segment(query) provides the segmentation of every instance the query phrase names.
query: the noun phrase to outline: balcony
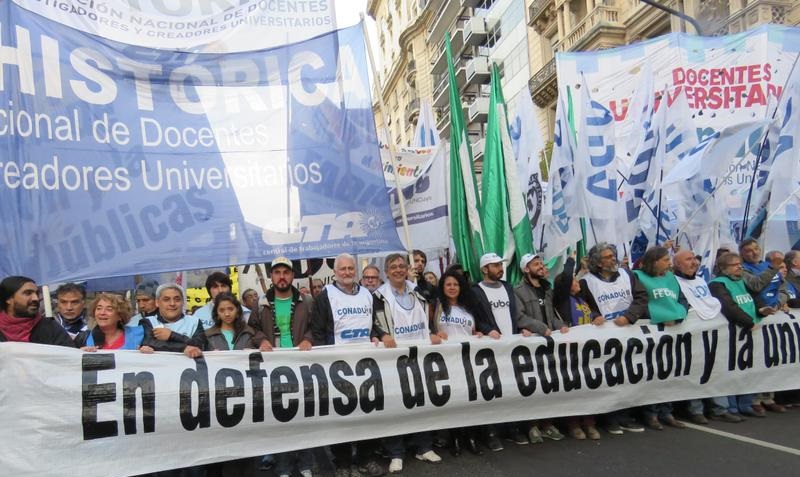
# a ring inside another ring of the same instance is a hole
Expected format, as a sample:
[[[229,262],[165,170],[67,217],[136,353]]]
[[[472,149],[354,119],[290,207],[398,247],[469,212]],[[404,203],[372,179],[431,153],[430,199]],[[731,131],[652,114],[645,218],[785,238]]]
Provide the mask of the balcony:
[[[490,102],[490,97],[478,96],[468,107],[468,123],[479,122],[485,122],[488,118],[488,114]]]
[[[416,63],[414,59],[408,61],[406,68],[406,73],[405,78],[407,85],[414,86],[416,78]]]
[[[547,107],[555,101],[558,95],[558,91],[555,59],[551,59],[546,65],[533,75],[529,81],[529,87],[530,93],[534,102],[538,107],[543,108]]]
[[[491,73],[488,58],[484,56],[477,56],[470,60],[466,65],[466,84],[468,85],[478,83],[482,83],[489,80]]]
[[[487,30],[486,19],[481,16],[475,16],[465,22],[463,28],[463,43],[465,47],[476,46],[485,40],[487,35]]]
[[[795,3],[791,0],[748,0],[745,6],[731,14],[727,19],[715,23],[716,30],[712,31],[705,31],[706,35],[723,35],[740,33],[766,23],[781,24],[787,24],[787,17],[790,13]]]
[[[454,57],[458,57],[461,53],[464,47],[464,25],[471,17],[463,16],[456,21],[455,27],[451,32],[451,50]],[[446,51],[444,37],[438,45],[432,49],[431,74],[436,74],[446,70]]]
[[[444,107],[449,101],[448,76],[446,72],[439,75],[438,77],[434,76],[434,84],[435,84],[433,96],[434,99],[433,104],[434,107]],[[456,80],[456,85],[459,90],[464,87],[467,82],[466,79],[466,69],[463,64],[468,60],[461,58],[454,64]]]
[[[405,116],[407,124],[415,124],[420,112],[420,100],[418,97],[414,97],[406,104],[405,109]]]
[[[473,155],[473,159],[475,162],[482,161],[484,155],[485,143],[485,138],[480,138],[473,142],[472,149]],[[476,174],[482,172],[482,167],[479,167],[476,163]]]
[[[555,51],[573,51],[602,49],[625,44],[625,28],[620,17],[620,12],[618,8],[605,5],[598,5],[587,15],[559,42],[554,47]]]
[[[537,33],[541,34],[547,30],[548,26],[552,24],[557,20],[557,16],[555,4],[555,0],[536,0],[531,3],[528,9],[529,17],[528,25],[532,27]]]
[[[450,26],[453,18],[455,18],[461,7],[458,1],[445,1],[439,8],[436,13],[433,21],[428,31],[427,42],[429,44],[437,44],[443,41],[445,33]]]
[[[437,128],[440,132],[440,137],[443,139],[448,139],[450,134],[450,111],[449,107],[445,108],[440,108],[436,109],[436,122]]]

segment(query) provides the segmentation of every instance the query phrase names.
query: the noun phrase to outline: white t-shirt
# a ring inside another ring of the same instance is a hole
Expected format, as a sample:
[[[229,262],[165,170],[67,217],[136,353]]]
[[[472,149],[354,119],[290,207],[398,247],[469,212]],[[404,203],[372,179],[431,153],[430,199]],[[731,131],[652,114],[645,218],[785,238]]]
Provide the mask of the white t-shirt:
[[[494,318],[501,334],[509,336],[513,335],[513,327],[510,309],[510,298],[504,286],[498,282],[497,287],[488,286],[483,281],[479,285],[485,292],[491,307]]]
[[[450,340],[465,338],[470,338],[473,334],[473,330],[475,326],[475,319],[470,313],[460,306],[456,305],[451,307],[449,315],[443,310],[438,319],[438,329],[445,332]]]

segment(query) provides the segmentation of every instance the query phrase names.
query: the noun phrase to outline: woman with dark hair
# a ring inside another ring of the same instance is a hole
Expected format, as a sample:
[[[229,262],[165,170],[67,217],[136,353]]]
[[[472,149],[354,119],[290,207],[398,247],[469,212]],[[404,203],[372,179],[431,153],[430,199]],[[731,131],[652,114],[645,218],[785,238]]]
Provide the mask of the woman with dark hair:
[[[115,349],[138,350],[144,353],[153,353],[153,349],[148,346],[141,346],[144,336],[144,328],[140,326],[126,326],[131,318],[131,308],[127,301],[118,295],[107,293],[98,293],[89,307],[89,315],[88,330],[82,332],[75,337],[75,344],[84,351],[94,352],[101,349],[106,350]]]
[[[479,337],[483,335],[476,328],[477,317],[480,310],[463,273],[459,270],[451,268],[445,272],[439,282],[439,292],[440,300],[434,315],[437,328],[445,339],[452,340],[466,340],[474,336]],[[465,443],[469,451],[476,455],[482,455],[483,451],[478,446],[476,438],[477,432],[482,431],[482,427],[450,429],[451,443],[451,453],[455,456],[460,455],[463,443]]]
[[[633,272],[647,291],[648,299],[648,313],[651,323],[673,325],[687,316],[687,304],[684,299],[681,303],[680,287],[670,268],[671,260],[668,248],[656,246],[647,250],[642,258],[641,268]]]
[[[258,348],[254,340],[256,332],[246,324],[242,318],[243,314],[242,305],[234,295],[228,292],[220,292],[214,297],[211,314],[214,325],[205,332],[208,342],[209,349],[216,351],[241,350]],[[256,475],[258,458],[253,457],[209,464],[205,466],[207,477],[247,477]]]
[[[670,269],[671,259],[667,247],[656,246],[647,250],[642,258],[641,268],[633,272],[646,290],[648,298],[648,313],[651,323],[664,324],[670,327],[687,317],[688,304],[682,295],[677,280]],[[663,426],[660,421],[677,428],[684,428],[686,425],[676,420],[672,414],[672,403],[661,403],[644,406],[645,423],[650,429],[662,430]]]
[[[205,331],[210,349],[217,351],[256,349],[256,332],[246,324],[242,318],[244,312],[241,304],[235,296],[227,292],[221,292],[213,299],[212,316],[214,326]]]
[[[463,338],[468,338],[472,336],[483,336],[480,332],[476,330],[476,319],[480,310],[473,296],[465,277],[460,271],[453,269],[448,269],[439,281],[438,290],[441,298],[434,314],[438,330],[445,333],[450,339]]]

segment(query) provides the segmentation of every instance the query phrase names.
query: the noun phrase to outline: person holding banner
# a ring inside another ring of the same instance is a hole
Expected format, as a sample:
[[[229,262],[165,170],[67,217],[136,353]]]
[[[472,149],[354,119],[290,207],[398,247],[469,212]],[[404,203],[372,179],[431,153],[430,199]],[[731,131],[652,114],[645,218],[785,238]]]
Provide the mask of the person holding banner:
[[[373,292],[373,304],[376,315],[382,328],[388,331],[397,342],[427,341],[433,344],[440,344],[447,335],[437,333],[433,318],[433,308],[412,285],[407,279],[409,268],[405,254],[393,253],[387,256],[384,263],[384,272],[389,280]],[[389,473],[401,472],[403,468],[403,458],[406,453],[406,446],[413,447],[416,451],[415,457],[422,462],[440,463],[442,458],[433,451],[431,432],[421,432],[402,436],[392,436],[384,439],[384,445],[390,457]]]
[[[647,317],[652,323],[672,326],[686,318],[688,306],[677,281],[670,269],[671,263],[669,249],[661,246],[656,246],[648,249],[642,257],[641,268],[633,272],[643,286],[647,293]],[[672,413],[673,409],[672,403],[667,402],[643,406],[643,411],[646,426],[655,430],[663,430],[662,422],[674,428],[684,429],[686,425],[675,418]]]
[[[471,292],[465,276],[459,267],[451,266],[444,274],[439,282],[438,294],[441,298],[434,313],[437,323],[437,329],[442,333],[446,334],[449,341],[463,341],[475,337],[481,337],[482,333],[476,329],[477,316],[482,312]],[[461,454],[462,446],[466,445],[468,450],[475,455],[481,456],[483,452],[477,444],[476,434],[482,428],[478,427],[450,429],[451,447],[451,454],[456,457]]]
[[[144,353],[151,353],[155,350],[148,346],[141,346],[144,336],[144,328],[140,326],[127,326],[131,316],[131,311],[129,303],[118,295],[107,293],[97,294],[89,307],[90,315],[88,330],[80,333],[75,339],[76,346],[85,351],[94,352],[98,350],[111,350],[115,349],[138,350]]]
[[[143,345],[148,346],[157,351],[182,352],[191,358],[201,357],[203,350],[207,349],[207,341],[202,323],[196,316],[184,314],[185,295],[182,287],[173,283],[161,284],[156,291],[156,298],[159,312],[154,316],[145,317],[141,322],[145,329]]]
[[[787,303],[789,298],[786,287],[785,278],[787,272],[784,262],[784,254],[778,250],[769,251],[765,256],[765,260],[761,261],[761,249],[757,241],[751,237],[742,241],[739,248],[744,272],[743,278],[751,289],[758,292],[754,296],[757,307],[767,306],[777,310],[788,311]],[[774,392],[757,393],[753,407],[758,410],[764,409],[778,413],[786,413],[785,407],[774,402]],[[774,272],[768,282],[766,280],[770,272]]]
[[[157,281],[153,280],[145,280],[137,285],[135,292],[135,298],[137,305],[138,313],[131,318],[126,325],[130,327],[134,326],[138,326],[140,321],[147,316],[155,316],[158,310],[156,302],[156,291],[159,285]]]
[[[696,275],[702,262],[691,249],[681,249],[674,254],[673,261],[673,271],[680,288],[681,292],[694,314],[702,320],[712,320],[720,316],[721,304],[711,293],[708,286],[703,277]],[[709,415],[713,419],[731,423],[737,423],[742,422],[741,417],[728,412],[728,396],[707,399],[709,406]],[[687,406],[691,421],[696,424],[707,425],[708,421],[704,414],[704,399],[694,399],[689,401]]]
[[[372,296],[367,289],[356,284],[356,262],[353,256],[345,253],[337,256],[334,262],[334,283],[327,285],[314,300],[311,315],[311,326],[314,346],[376,343],[381,342],[388,348],[396,347],[395,339],[381,328],[374,311]],[[336,477],[360,477],[362,473],[372,477],[378,477],[386,473],[386,469],[372,457],[378,444],[377,439],[356,442],[356,453],[354,462],[350,443],[342,443],[329,446],[336,460]]]
[[[208,341],[209,349],[215,351],[244,350],[256,348],[256,332],[242,320],[243,307],[236,297],[230,293],[223,292],[217,294],[213,301],[212,314],[214,326],[205,331]],[[206,477],[221,477],[236,476],[247,477],[255,475],[258,458],[245,458],[215,463],[206,465]]]
[[[612,321],[618,326],[629,326],[647,314],[647,293],[635,275],[620,267],[615,246],[601,241],[588,251],[588,271],[579,282],[582,298],[598,316],[591,322],[597,326],[603,326],[608,321]],[[644,427],[632,418],[629,410],[619,410],[606,415],[606,429],[610,434],[619,435],[625,430],[632,432],[644,432]]]
[[[256,333],[256,346],[262,351],[271,351],[276,348],[289,348],[296,347],[302,351],[311,350],[313,338],[310,326],[310,320],[312,297],[303,294],[293,286],[294,272],[292,261],[285,257],[277,257],[271,262],[270,273],[271,285],[264,297],[265,303],[259,315],[251,315],[249,325]],[[281,477],[290,475],[295,462],[300,473],[305,477],[310,477],[313,464],[313,454],[310,448],[274,455],[276,472]]]
[[[32,279],[22,276],[8,276],[0,282],[0,301],[3,307],[0,313],[0,342],[26,342],[70,347],[74,347],[74,343],[66,331],[56,321],[43,317],[39,312],[40,302],[37,285]]]
[[[270,351],[274,348],[288,348],[297,347],[301,350],[311,350],[313,339],[310,323],[312,298],[302,294],[293,286],[294,274],[292,263],[287,257],[278,257],[271,262],[270,277],[271,285],[265,296],[265,304],[260,315],[252,315],[249,321],[249,326],[259,333],[261,339],[258,344],[261,351]]]
[[[590,324],[595,316],[588,305],[580,296],[580,288],[579,281],[575,276],[575,271],[577,251],[573,251],[572,255],[565,261],[563,271],[555,277],[553,289],[553,306],[556,314],[570,327]],[[583,415],[581,416],[571,416],[566,418],[567,428],[571,437],[577,440],[583,440],[587,437],[592,440],[601,440],[601,435],[596,426],[596,415]]]
[[[800,251],[794,250],[790,250],[785,254],[784,261],[786,268],[786,273],[785,280],[787,292],[789,296],[789,300],[787,303],[790,308],[800,308]]]
[[[542,336],[550,336],[552,331],[557,330],[566,333],[570,330],[555,312],[553,304],[553,290],[547,279],[548,272],[540,254],[525,254],[520,260],[519,265],[523,273],[523,280],[513,289],[519,311],[517,326],[520,333],[526,337],[535,334]],[[513,426],[511,439],[518,443],[527,443],[528,438],[533,443],[543,443],[543,436],[556,441],[564,439],[563,434],[556,428],[551,419],[537,421],[531,422],[526,437],[520,433],[517,426]],[[585,433],[578,427],[570,429],[575,439],[586,439]]]
[[[774,314],[776,310],[771,307],[765,306],[758,308],[754,297],[757,291],[750,289],[745,280],[741,257],[734,253],[726,253],[718,257],[716,264],[717,276],[709,284],[710,293],[720,301],[722,313],[728,321],[739,327],[752,332],[763,316]],[[730,405],[729,410],[754,417],[765,417],[765,411],[758,406],[754,406],[754,394],[746,394],[730,398]]]

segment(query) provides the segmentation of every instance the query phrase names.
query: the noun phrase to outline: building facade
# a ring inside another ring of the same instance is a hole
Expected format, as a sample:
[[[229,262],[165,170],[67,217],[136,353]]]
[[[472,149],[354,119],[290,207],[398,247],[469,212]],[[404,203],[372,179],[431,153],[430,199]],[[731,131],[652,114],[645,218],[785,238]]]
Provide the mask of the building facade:
[[[637,0],[368,0],[367,13],[377,21],[378,43],[372,49],[383,59],[374,90],[376,122],[380,130],[383,124],[377,101],[378,95],[383,97],[389,139],[397,145],[411,144],[423,99],[433,105],[438,128],[443,138],[449,138],[449,101],[445,47],[445,34],[450,33],[457,82],[463,110],[478,169],[482,158],[486,123],[488,116],[491,64],[496,63],[500,69],[504,94],[510,105],[521,92],[529,93],[538,107],[539,121],[543,137],[552,137],[557,95],[555,56],[557,52],[592,50],[611,48],[678,31],[696,33],[692,27],[676,17]],[[664,5],[686,13],[700,21],[706,35],[736,33],[767,23],[797,25],[800,20],[800,2],[796,0],[660,0]]]
[[[389,135],[397,145],[410,144],[419,113],[420,102],[425,99],[433,106],[439,131],[444,139],[449,137],[449,101],[445,47],[445,34],[450,33],[456,77],[464,115],[476,160],[481,161],[486,122],[488,115],[491,63],[497,63],[501,73],[503,91],[508,102],[525,89],[530,78],[525,0],[370,0],[367,9],[378,25],[378,46],[383,62],[374,95],[382,95],[385,104]],[[377,102],[375,108],[378,127],[383,125]]]

